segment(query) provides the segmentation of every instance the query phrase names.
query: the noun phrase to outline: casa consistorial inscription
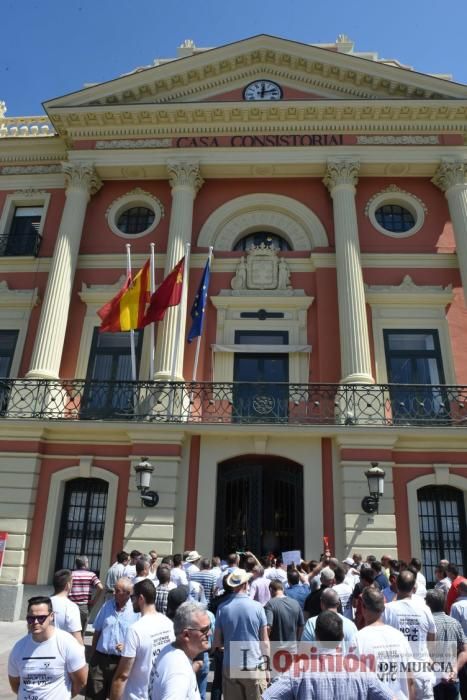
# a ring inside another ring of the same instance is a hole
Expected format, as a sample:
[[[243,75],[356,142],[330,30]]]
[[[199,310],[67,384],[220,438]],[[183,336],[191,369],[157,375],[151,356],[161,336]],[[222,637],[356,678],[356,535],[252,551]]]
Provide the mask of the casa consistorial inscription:
[[[290,282],[290,273],[289,268],[284,258],[279,258],[276,249],[262,244],[256,247],[252,247],[248,250],[247,255],[242,256],[237,266],[235,274],[231,281],[231,287],[234,292],[240,292],[246,290],[275,290],[290,291],[292,288]]]
[[[349,146],[353,145],[402,146],[419,146],[460,145],[463,141],[463,137],[458,134],[441,134],[419,135],[397,134],[363,135],[335,133],[328,134],[318,133],[252,134],[246,134],[229,135],[187,135],[171,137],[140,139],[120,139],[98,140],[94,142],[94,147],[99,150],[106,149],[137,149],[154,148],[158,149],[171,148],[233,148],[310,147]],[[91,142],[84,142],[83,147],[89,147]]]

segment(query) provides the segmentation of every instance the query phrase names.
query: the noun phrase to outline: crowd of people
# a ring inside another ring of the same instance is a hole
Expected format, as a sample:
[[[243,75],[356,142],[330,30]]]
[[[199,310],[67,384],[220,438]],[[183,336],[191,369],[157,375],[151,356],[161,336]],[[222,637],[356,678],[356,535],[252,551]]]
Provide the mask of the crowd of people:
[[[53,578],[54,595],[30,598],[27,613],[28,634],[15,644],[8,659],[9,686],[20,700],[68,700],[84,690],[85,700],[206,700],[209,669],[213,670],[210,700],[239,700],[378,699],[437,700],[467,698],[467,581],[455,565],[443,560],[435,568],[436,583],[428,591],[420,560],[403,561],[355,554],[340,561],[327,552],[318,560],[284,565],[280,557],[266,556],[259,559],[250,552],[230,553],[226,559],[202,557],[195,551],[160,558],[155,551],[147,553],[119,551],[103,582],[90,568],[87,556],[77,557],[75,570],[58,570]],[[91,607],[99,608],[92,623],[92,643],[84,645]]]

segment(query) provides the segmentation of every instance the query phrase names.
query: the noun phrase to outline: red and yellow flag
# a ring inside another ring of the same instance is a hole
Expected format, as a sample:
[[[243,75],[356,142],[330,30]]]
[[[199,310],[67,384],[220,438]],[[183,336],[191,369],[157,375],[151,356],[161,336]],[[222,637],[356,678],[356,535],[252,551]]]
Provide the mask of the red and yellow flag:
[[[175,267],[163,281],[155,292],[152,294],[151,299],[142,323],[143,327],[149,325],[150,323],[163,320],[168,307],[178,305],[181,299],[183,282],[184,266],[184,256]]]
[[[150,297],[150,280],[149,271],[150,261],[148,260],[143,267],[136,275],[133,279],[129,277],[122,289],[118,292],[116,296],[108,302],[97,312],[102,321],[100,331],[112,332],[127,331],[138,329],[143,327],[143,320],[145,309]]]

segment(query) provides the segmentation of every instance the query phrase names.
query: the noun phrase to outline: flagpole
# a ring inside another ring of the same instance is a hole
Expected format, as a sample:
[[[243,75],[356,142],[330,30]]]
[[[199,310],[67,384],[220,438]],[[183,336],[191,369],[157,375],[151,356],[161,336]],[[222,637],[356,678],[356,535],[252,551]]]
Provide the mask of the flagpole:
[[[150,376],[149,378],[151,382],[154,378],[155,370],[155,347],[154,332],[155,328],[154,324],[150,324]],[[151,297],[155,290],[155,243],[151,243],[150,246],[151,251],[150,254],[150,289]]]
[[[130,330],[130,340],[131,358],[132,376],[132,380],[135,381],[137,380],[136,371],[136,356],[135,351],[134,330]],[[126,243],[127,259],[127,277],[132,278],[131,255],[131,245]]]
[[[188,279],[189,270],[190,244],[186,242],[185,247],[185,251],[184,272],[183,276],[181,298],[180,303],[178,306],[178,312],[176,332],[173,354],[171,373],[171,381],[175,381],[176,362],[178,350],[181,339],[180,337],[181,333],[182,309],[185,307],[186,312],[186,299]]]
[[[200,334],[197,339],[196,351],[195,352],[194,366],[192,380],[193,384],[196,381],[200,350],[201,334]],[[210,269],[213,250],[213,246],[209,246],[208,262],[208,266]]]

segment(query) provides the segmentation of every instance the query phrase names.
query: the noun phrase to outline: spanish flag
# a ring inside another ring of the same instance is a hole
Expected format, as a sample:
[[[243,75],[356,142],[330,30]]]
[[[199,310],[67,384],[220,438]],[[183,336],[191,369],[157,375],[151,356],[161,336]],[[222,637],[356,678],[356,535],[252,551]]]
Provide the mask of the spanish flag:
[[[136,275],[133,279],[129,276],[124,286],[113,299],[108,302],[97,312],[102,321],[100,328],[101,332],[111,332],[128,331],[142,328],[145,309],[150,297],[150,280],[149,271],[150,261],[148,260],[143,267]]]
[[[142,322],[143,327],[149,325],[150,323],[163,320],[168,307],[178,305],[181,299],[183,283],[184,265],[185,258],[183,257],[175,267],[163,281],[151,297],[150,302]]]

